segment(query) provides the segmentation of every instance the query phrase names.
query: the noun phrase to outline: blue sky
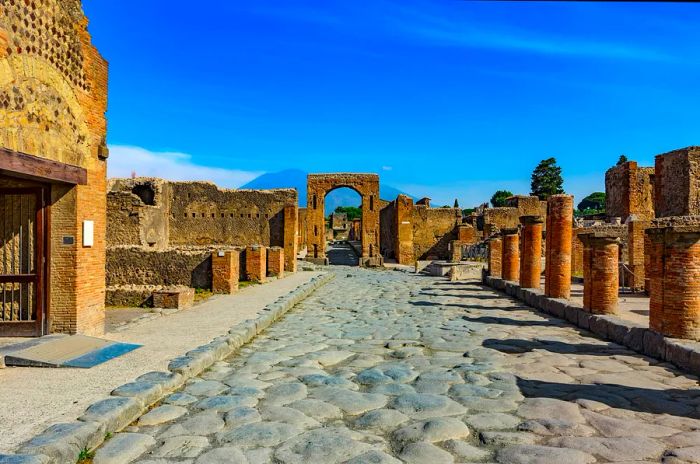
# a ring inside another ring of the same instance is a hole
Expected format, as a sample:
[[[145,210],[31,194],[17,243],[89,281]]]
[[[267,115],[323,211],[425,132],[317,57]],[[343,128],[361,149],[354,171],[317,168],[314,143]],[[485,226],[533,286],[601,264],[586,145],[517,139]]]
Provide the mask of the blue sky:
[[[656,153],[700,143],[697,109],[700,105],[700,37],[697,33],[700,5],[690,4],[473,2],[426,0],[327,0],[185,1],[83,0],[94,42],[110,63],[109,142],[112,150],[110,173],[209,179],[226,186],[238,186],[261,173],[296,167],[311,172],[378,172],[382,181],[418,196],[431,196],[436,204],[451,203],[456,196],[463,206],[479,204],[501,187],[528,194],[530,173],[540,159],[555,156],[564,170],[566,190],[578,198],[604,188],[603,173],[622,154],[650,166]]]

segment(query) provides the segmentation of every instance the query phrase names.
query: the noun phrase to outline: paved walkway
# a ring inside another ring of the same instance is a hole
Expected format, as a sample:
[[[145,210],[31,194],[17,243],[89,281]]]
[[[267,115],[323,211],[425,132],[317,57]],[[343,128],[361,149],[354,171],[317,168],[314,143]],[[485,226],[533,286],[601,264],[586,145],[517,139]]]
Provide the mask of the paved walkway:
[[[339,243],[328,245],[326,252],[330,265],[334,265],[357,266],[359,263],[359,258],[351,246],[346,243]]]
[[[185,463],[415,463],[492,462],[520,464],[661,463],[671,464],[700,462],[700,390],[695,378],[684,376],[669,366],[600,340],[561,321],[542,316],[474,282],[454,282],[395,271],[334,267],[338,277],[311,296],[237,355],[219,363],[163,402],[125,432],[116,435],[97,452],[96,464],[109,455],[132,456],[139,464]]]
[[[87,370],[70,369],[8,368],[0,369],[0,452],[12,452],[16,446],[42,431],[53,423],[75,420],[91,404],[107,396],[115,388],[147,372],[167,369],[168,361],[221,335],[237,323],[254,317],[266,305],[311,279],[319,273],[299,272],[286,278],[261,285],[244,288],[238,294],[229,296],[215,296],[196,307],[135,325],[121,332],[107,333],[103,338],[145,345],[140,348],[121,357]]]

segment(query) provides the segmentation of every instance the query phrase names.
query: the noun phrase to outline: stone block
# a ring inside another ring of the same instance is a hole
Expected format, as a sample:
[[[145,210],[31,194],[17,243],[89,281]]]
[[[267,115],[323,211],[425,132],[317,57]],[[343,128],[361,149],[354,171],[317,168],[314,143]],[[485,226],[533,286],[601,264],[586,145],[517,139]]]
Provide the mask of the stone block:
[[[683,369],[689,369],[691,366],[691,355],[695,349],[681,340],[665,338],[665,354],[664,359]]]
[[[594,315],[589,318],[590,324],[589,330],[600,337],[604,339],[608,339],[608,319],[604,316],[600,316]]]
[[[240,253],[237,251],[217,251],[212,254],[212,292],[218,294],[232,294],[236,292],[239,286],[240,266]]]
[[[639,326],[635,326],[630,328],[629,332],[625,336],[622,344],[637,352],[643,352],[643,341],[645,332],[649,330],[644,327]]]
[[[583,310],[579,310],[577,314],[578,314],[578,320],[577,325],[581,328],[585,330],[590,330],[590,324],[592,316],[593,315]]]
[[[49,464],[53,462],[48,456],[42,455],[28,455],[24,454],[20,455],[10,455],[0,454],[0,464]]]
[[[663,335],[659,334],[659,333],[652,330],[649,330],[645,332],[643,340],[643,353],[651,357],[659,359],[663,359],[665,352],[665,344]]]
[[[93,403],[78,420],[84,422],[89,422],[102,424],[104,428],[104,432],[115,432],[121,430],[132,422],[143,412],[144,406],[140,400],[135,398],[117,397],[113,397]]]
[[[284,277],[285,263],[285,258],[284,249],[280,247],[272,247],[268,250],[267,271],[268,276],[275,276],[279,278]]]
[[[245,251],[246,275],[247,281],[263,283],[266,281],[267,273],[267,251],[266,247],[258,245],[253,246],[248,246]]]
[[[44,455],[50,458],[50,462],[63,463],[75,463],[81,450],[94,448],[102,442],[106,431],[102,423],[76,421],[78,422],[62,423],[53,425],[40,434],[18,448],[18,454],[37,455]]]
[[[153,293],[153,304],[155,308],[172,309],[187,309],[193,305],[195,292],[193,288],[179,288],[168,289],[157,291]]]
[[[578,324],[579,317],[578,313],[582,310],[578,308],[567,304],[564,307],[564,316],[566,320],[574,324]]]

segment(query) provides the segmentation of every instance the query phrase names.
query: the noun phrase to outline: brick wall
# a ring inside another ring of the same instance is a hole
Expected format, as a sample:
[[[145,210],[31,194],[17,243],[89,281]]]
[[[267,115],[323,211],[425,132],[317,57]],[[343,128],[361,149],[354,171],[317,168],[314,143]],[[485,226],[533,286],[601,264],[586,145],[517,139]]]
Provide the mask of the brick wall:
[[[106,206],[105,202],[106,150],[107,64],[92,44],[79,0],[46,0],[41,3],[7,0],[0,9],[0,147],[87,169],[88,184],[72,187],[53,185],[51,189],[51,214],[49,270],[49,332],[101,334],[104,326]],[[86,220],[95,221],[95,245],[86,249],[82,245],[82,223]],[[74,245],[63,245],[63,236],[75,237]]]
[[[654,195],[655,169],[650,167],[639,167],[635,161],[629,161],[608,170],[605,175],[606,197],[606,213],[608,217],[620,217],[624,223],[630,215],[634,215],[639,219],[654,219]]]
[[[687,216],[700,215],[700,147],[692,146],[656,156],[656,166],[655,201],[656,217]]]

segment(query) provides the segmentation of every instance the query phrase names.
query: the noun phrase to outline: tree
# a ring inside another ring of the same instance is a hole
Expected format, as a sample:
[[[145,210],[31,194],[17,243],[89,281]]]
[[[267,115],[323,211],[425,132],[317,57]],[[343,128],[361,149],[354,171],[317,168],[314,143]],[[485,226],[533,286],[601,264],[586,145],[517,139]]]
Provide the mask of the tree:
[[[563,179],[561,174],[562,170],[556,163],[556,159],[552,157],[541,161],[534,170],[531,177],[531,187],[532,195],[540,198],[540,200],[545,200],[552,195],[564,193],[563,186]]]
[[[514,195],[512,192],[505,190],[497,190],[493,195],[490,200],[493,207],[501,207],[506,206],[506,199]]]
[[[349,221],[363,217],[362,216],[362,212],[361,208],[357,207],[347,206],[339,206],[335,209],[335,213],[346,213]]]
[[[587,196],[579,203],[577,207],[579,211],[592,210],[599,212],[604,212],[605,210],[606,195],[605,192],[594,192]]]
[[[467,209],[463,209],[462,212],[464,216],[469,216],[477,209],[475,208],[465,208]]]
[[[619,166],[627,162],[628,162],[628,157],[627,159],[626,155],[622,154],[619,158],[617,164],[617,166]]]
[[[455,199],[454,204],[454,208],[459,208],[459,206],[458,199]]]

